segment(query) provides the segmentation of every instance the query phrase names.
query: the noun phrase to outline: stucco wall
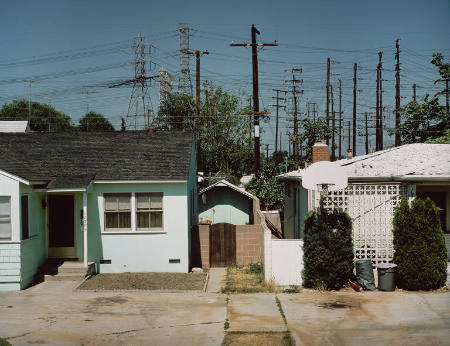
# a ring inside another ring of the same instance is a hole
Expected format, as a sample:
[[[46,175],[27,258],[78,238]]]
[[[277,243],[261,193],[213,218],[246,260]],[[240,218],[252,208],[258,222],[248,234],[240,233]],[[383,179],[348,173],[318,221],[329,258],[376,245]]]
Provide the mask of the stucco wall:
[[[92,192],[88,193],[88,260],[96,262],[101,272],[188,272],[189,268],[188,243],[188,202],[186,194],[187,184],[183,183],[127,184],[94,184]],[[116,233],[104,232],[104,193],[129,193],[132,192],[163,192],[163,218],[164,232],[156,233],[144,233],[140,232]],[[169,259],[179,259],[181,263],[169,263]],[[111,260],[110,264],[101,264],[100,260]]]
[[[204,220],[209,219],[212,224],[219,223],[229,223],[237,225],[245,225],[250,223],[250,209],[251,211],[253,201],[246,196],[228,187],[217,186],[205,192],[206,196],[206,204],[203,203],[201,195],[199,197],[199,218]]]

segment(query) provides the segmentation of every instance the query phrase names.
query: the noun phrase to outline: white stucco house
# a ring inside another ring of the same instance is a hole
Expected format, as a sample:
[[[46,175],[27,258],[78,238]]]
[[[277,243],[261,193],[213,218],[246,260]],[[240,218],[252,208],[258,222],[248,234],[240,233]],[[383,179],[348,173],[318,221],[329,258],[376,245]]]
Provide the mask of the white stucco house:
[[[197,223],[197,191],[195,154],[193,136],[188,132],[167,132],[126,131],[122,132],[85,133],[81,132],[51,133],[0,133],[0,290],[17,290],[27,287],[33,280],[41,265],[51,259],[69,260],[84,267],[93,266],[97,272],[188,272],[190,268],[190,227]]]
[[[430,144],[419,143],[408,144],[362,156],[336,161],[346,172],[348,176],[348,186],[345,190],[329,192],[325,202],[327,208],[339,207],[347,211],[353,220],[353,235],[356,259],[371,259],[375,262],[390,262],[393,257],[392,230],[392,223],[395,207],[400,201],[402,197],[412,198],[416,196],[423,198],[430,197],[440,209],[441,223],[445,236],[448,251],[450,255],[450,144]],[[279,176],[279,179],[285,182],[285,195],[284,232],[286,238],[299,239],[303,238],[303,221],[307,212],[318,206],[319,196],[318,192],[313,190],[305,190],[302,186],[302,170],[296,170]],[[324,149],[328,152],[328,147]]]

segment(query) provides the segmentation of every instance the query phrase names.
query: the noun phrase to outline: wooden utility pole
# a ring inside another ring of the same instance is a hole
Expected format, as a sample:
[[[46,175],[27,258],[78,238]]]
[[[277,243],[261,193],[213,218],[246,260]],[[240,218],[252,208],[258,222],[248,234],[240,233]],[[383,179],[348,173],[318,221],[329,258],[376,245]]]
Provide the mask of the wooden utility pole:
[[[326,117],[327,125],[329,128],[330,124],[329,107],[330,85],[330,59],[328,56],[327,61],[327,73],[326,92]],[[329,137],[327,136],[326,140],[326,144],[329,145]]]
[[[260,168],[260,142],[259,119],[259,97],[258,74],[258,53],[257,48],[267,46],[278,46],[277,40],[272,43],[256,43],[256,34],[260,35],[259,31],[253,24],[251,28],[251,43],[245,43],[239,44],[231,43],[230,46],[234,47],[238,46],[245,47],[252,47],[252,63],[253,85],[253,100],[254,122],[254,153],[255,157],[254,166],[254,174],[258,173]]]
[[[413,101],[416,102],[416,87],[417,87],[415,83],[413,85]]]
[[[357,63],[354,63],[354,69],[353,67],[354,72],[353,83],[353,153],[352,151],[353,156],[356,156],[356,130],[357,126],[356,111],[357,88]]]
[[[382,120],[383,116],[382,93],[382,55],[382,51],[378,52],[379,58],[379,62],[377,68],[377,108],[376,106],[377,111],[376,118],[376,151],[383,150],[383,122]]]
[[[268,162],[269,154],[268,149],[269,151],[269,144],[266,144],[266,164]]]
[[[186,54],[192,55],[196,55],[196,118],[194,122],[195,124],[195,140],[197,163],[197,170],[201,169],[200,168],[200,146],[198,142],[199,140],[199,127],[200,105],[200,94],[201,90],[200,81],[200,56],[209,54],[208,50],[204,51],[197,50],[193,51],[187,51]]]
[[[383,52],[381,50],[379,53],[379,62],[380,66],[379,71],[379,95],[380,99],[379,104],[379,136],[380,140],[379,145],[379,150],[383,150],[383,104],[382,99],[383,99],[382,78],[382,56]]]
[[[286,106],[284,105],[279,105],[279,100],[286,100],[286,98],[283,98],[279,97],[279,93],[281,92],[286,94],[288,92],[283,90],[277,89],[271,89],[276,92],[276,97],[271,97],[275,99],[276,99],[276,105],[271,105],[275,107],[276,107],[276,121],[275,140],[275,152],[277,152],[278,146],[277,148],[278,142],[278,132],[279,114],[279,108],[286,108]]]
[[[351,135],[350,128],[350,121],[348,121],[348,147],[347,152],[350,151],[351,151],[351,142],[350,144],[351,140],[350,142]]]
[[[336,160],[335,149],[335,119],[334,104],[334,100],[333,87],[331,84],[330,89],[331,104],[332,124],[332,130],[333,130],[332,134],[332,138],[331,157],[331,161],[335,161]]]
[[[340,78],[339,80],[339,159],[341,159],[342,155],[342,82]]]
[[[365,112],[365,150],[366,156],[369,152],[368,135],[368,114],[369,113]]]
[[[396,52],[395,56],[396,60],[396,68],[395,66],[396,74],[395,73],[396,81],[396,100],[395,121],[395,126],[396,130],[398,130],[400,125],[400,98],[401,100],[400,91],[400,58],[399,39],[397,39],[396,42]],[[395,133],[395,146],[400,146],[401,144],[401,138],[399,133]]]

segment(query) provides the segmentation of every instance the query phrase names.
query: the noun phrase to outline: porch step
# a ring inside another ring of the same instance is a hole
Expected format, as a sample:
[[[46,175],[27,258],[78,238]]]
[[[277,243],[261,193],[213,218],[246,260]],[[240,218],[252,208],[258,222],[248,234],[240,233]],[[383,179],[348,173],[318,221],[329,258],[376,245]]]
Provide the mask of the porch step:
[[[83,280],[87,276],[94,272],[95,268],[95,262],[89,262],[87,269],[82,262],[56,259],[48,259],[44,264],[39,267],[39,271],[37,275],[45,281],[79,281]]]

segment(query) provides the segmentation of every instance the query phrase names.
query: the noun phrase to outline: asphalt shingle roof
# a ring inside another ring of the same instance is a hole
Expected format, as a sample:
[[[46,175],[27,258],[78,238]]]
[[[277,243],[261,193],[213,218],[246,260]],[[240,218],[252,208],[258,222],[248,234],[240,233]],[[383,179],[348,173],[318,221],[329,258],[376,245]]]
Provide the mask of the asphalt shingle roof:
[[[122,132],[75,132],[53,133],[0,133],[0,169],[27,180],[49,181],[48,188],[64,188],[85,187],[94,177],[98,180],[187,180],[193,139],[192,133],[177,131],[157,131],[153,133],[142,131],[126,131]]]

